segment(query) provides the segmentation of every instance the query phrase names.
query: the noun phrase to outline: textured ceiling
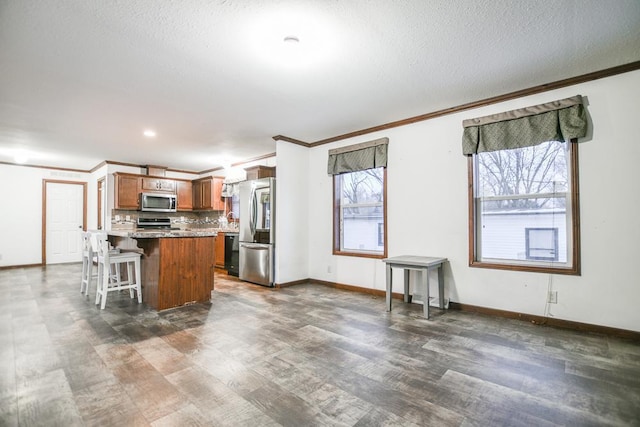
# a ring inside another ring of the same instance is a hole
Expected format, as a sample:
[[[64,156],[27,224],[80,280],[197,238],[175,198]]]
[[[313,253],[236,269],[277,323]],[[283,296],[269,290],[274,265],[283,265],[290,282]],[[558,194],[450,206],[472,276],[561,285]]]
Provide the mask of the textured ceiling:
[[[640,1],[636,0],[385,0],[292,0],[119,0],[0,0],[0,161],[13,162],[15,153],[22,150],[30,164],[89,170],[104,160],[168,166],[177,169],[198,171],[275,152],[274,134],[310,142],[554,81],[640,60]],[[146,140],[141,131],[152,127],[159,135]],[[297,46],[282,42],[290,34],[300,38]]]

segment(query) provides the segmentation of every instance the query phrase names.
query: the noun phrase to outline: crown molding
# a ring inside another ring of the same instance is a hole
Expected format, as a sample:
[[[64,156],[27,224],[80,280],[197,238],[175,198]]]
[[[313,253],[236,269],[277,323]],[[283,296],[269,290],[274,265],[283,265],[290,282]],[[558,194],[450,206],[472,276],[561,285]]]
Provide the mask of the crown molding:
[[[557,81],[536,86],[476,101],[471,102],[448,108],[367,128],[324,139],[309,143],[281,135],[274,136],[273,140],[280,140],[293,143],[311,148],[330,143],[355,137],[371,133],[424,121],[460,112],[506,101],[570,86],[634,71],[640,69],[640,61],[635,61],[630,63]]]

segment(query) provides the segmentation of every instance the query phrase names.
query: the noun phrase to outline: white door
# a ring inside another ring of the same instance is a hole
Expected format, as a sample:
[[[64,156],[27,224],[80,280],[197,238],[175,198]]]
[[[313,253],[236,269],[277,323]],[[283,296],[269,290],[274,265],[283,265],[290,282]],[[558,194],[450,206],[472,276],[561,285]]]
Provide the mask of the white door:
[[[81,242],[81,232],[83,228],[83,222],[84,186],[75,184],[46,183],[46,260],[47,264],[78,262],[82,261]]]

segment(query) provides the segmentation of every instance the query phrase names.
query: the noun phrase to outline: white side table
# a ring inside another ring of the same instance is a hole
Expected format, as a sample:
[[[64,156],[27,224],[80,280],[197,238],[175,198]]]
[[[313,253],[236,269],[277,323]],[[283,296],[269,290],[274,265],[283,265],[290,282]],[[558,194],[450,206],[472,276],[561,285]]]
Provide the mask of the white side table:
[[[392,268],[400,268],[404,269],[404,302],[409,302],[409,270],[415,270],[422,271],[424,280],[423,285],[425,289],[425,300],[423,304],[423,310],[425,318],[429,319],[429,270],[438,269],[439,303],[439,308],[444,309],[444,281],[443,264],[448,260],[445,258],[404,255],[382,259],[386,264],[386,303],[387,311],[391,311],[392,307]]]

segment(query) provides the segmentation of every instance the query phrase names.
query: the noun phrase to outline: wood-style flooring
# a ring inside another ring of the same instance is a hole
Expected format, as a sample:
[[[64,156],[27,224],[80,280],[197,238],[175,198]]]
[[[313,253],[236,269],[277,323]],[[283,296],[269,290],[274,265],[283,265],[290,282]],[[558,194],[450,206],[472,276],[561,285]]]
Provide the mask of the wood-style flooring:
[[[549,328],[518,321],[449,310],[432,309],[432,321],[421,318],[421,306],[394,301],[394,311],[386,314],[384,298],[309,284],[273,290],[218,274],[211,303],[187,306],[158,313],[129,299],[127,292],[111,295],[103,312],[94,305],[94,290],[88,299],[79,293],[80,264],[0,270],[0,426],[349,426],[615,426],[640,425],[640,345],[623,339]]]

